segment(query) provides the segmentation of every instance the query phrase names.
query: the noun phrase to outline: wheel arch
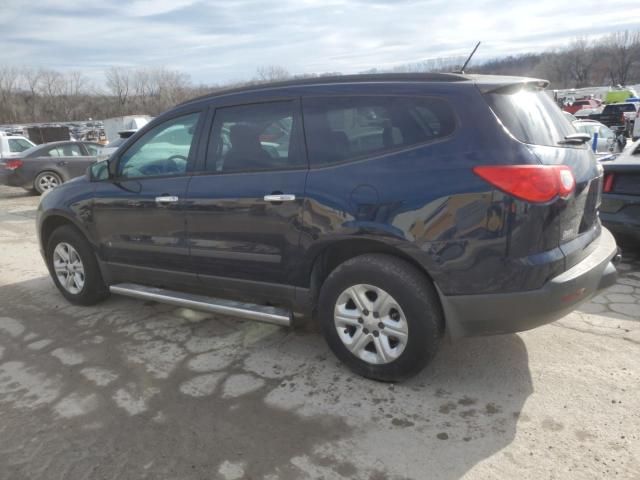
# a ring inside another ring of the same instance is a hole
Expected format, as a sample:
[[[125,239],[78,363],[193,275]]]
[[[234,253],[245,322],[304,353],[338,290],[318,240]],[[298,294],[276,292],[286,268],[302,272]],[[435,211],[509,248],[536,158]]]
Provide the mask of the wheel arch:
[[[90,241],[86,231],[69,217],[61,213],[56,213],[49,215],[41,221],[39,232],[40,240],[42,251],[46,254],[46,248],[52,233],[57,229],[63,226],[68,225],[76,229],[86,238]]]
[[[367,254],[384,254],[402,259],[416,268],[435,287],[440,303],[440,308],[443,308],[441,294],[434,279],[424,265],[404,250],[395,246],[382,241],[362,238],[349,238],[328,243],[314,253],[305,273],[308,282],[311,305],[315,307],[321,286],[330,273],[341,264],[352,258]]]

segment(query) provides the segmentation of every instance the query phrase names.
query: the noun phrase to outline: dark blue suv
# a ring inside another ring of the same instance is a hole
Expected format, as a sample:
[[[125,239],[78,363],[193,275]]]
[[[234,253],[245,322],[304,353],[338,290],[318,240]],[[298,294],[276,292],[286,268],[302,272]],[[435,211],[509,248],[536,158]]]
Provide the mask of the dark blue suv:
[[[285,325],[305,316],[317,318],[334,353],[356,372],[372,378],[393,381],[418,372],[433,357],[442,339],[522,331],[553,321],[616,280],[617,244],[598,219],[602,175],[584,135],[576,132],[544,90],[548,82],[534,79],[443,74],[412,74],[322,78],[222,91],[181,105],[155,119],[129,139],[109,160],[93,165],[85,176],[58,186],[42,199],[37,220],[43,255],[57,288],[72,303],[89,305],[105,298],[110,292]]]

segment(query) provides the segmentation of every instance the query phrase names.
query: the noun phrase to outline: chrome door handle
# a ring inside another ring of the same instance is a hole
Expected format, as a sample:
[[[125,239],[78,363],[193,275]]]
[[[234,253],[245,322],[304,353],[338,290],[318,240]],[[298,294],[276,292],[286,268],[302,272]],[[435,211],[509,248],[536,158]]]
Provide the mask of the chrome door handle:
[[[273,194],[269,195],[265,195],[264,197],[264,201],[273,202],[285,202],[294,201],[296,198],[296,196],[292,194]]]
[[[179,197],[175,196],[159,196],[155,198],[155,202],[158,204],[165,204],[176,203],[179,201]]]

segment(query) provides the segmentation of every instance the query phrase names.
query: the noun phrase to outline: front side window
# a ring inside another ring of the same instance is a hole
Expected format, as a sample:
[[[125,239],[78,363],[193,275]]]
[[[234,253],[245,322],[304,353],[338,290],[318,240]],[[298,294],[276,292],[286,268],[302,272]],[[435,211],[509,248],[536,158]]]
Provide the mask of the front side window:
[[[448,136],[455,130],[455,116],[449,104],[442,99],[421,97],[389,96],[363,96],[359,97],[326,97],[308,98],[303,101],[303,109],[308,150],[312,165],[332,164],[369,155],[381,154],[400,148],[407,148]]]
[[[200,113],[194,113],[169,120],[151,129],[126,150],[120,158],[118,166],[118,176],[128,178],[135,178],[151,176],[178,175],[186,173],[189,156],[193,145],[194,135]]]
[[[18,138],[14,139],[9,138],[8,141],[9,151],[15,153],[22,152],[34,146],[33,144],[23,139]]]
[[[295,113],[295,101],[282,101],[220,108],[216,109],[207,156],[206,170],[226,173],[297,168],[305,165],[306,161],[293,138],[295,138],[294,131],[298,128]]]

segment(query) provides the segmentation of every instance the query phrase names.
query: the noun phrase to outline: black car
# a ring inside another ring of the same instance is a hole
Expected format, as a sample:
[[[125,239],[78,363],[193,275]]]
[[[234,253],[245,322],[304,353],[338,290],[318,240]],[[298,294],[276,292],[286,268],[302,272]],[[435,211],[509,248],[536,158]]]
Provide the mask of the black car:
[[[548,82],[522,78],[435,74],[349,76],[304,80],[230,90],[190,101],[156,118],[130,138],[109,160],[94,165],[88,174],[56,188],[40,202],[37,222],[43,256],[59,291],[72,303],[89,305],[104,299],[110,292],[285,325],[304,317],[316,317],[333,352],[356,372],[375,379],[396,380],[420,371],[434,355],[443,338],[516,332],[552,322],[615,281],[616,242],[597,217],[603,177],[584,134],[577,133],[544,91]]]
[[[43,144],[33,147],[22,152],[19,158],[8,159],[0,164],[0,181],[6,185],[20,187],[42,194],[70,179],[84,174],[89,166],[96,162],[100,150],[102,146],[96,143],[84,142],[63,141]]]
[[[637,141],[623,153],[617,156],[611,156],[612,160],[602,162],[605,171],[603,187],[602,204],[600,208],[602,223],[623,240],[627,240],[637,246],[640,241],[640,141]]]

